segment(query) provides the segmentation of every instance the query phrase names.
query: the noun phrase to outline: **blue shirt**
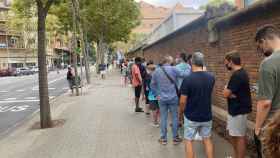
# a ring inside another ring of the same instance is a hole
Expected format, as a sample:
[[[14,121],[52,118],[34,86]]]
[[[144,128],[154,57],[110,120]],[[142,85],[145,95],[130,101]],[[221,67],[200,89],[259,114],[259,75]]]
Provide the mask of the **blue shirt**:
[[[186,118],[192,121],[199,122],[207,122],[212,120],[212,116],[211,101],[212,93],[215,82],[215,80],[214,76],[207,72],[203,71],[199,72],[193,72],[186,78],[184,80],[181,87],[181,95],[187,96],[187,101],[184,113]]]
[[[180,88],[183,81],[185,77],[188,77],[186,76],[190,75],[191,71],[191,66],[188,64],[184,62],[179,63],[177,66],[176,64],[176,68],[180,73],[180,77],[178,79],[178,88]]]
[[[150,85],[152,90],[153,90],[155,96],[160,96],[160,100],[163,101],[167,101],[179,98],[178,97],[176,91],[175,86],[167,77],[163,71],[160,67],[158,67],[153,74],[152,77],[151,85]],[[162,66],[172,79],[176,82],[177,82],[180,75],[179,71],[174,67],[170,65],[164,65]]]

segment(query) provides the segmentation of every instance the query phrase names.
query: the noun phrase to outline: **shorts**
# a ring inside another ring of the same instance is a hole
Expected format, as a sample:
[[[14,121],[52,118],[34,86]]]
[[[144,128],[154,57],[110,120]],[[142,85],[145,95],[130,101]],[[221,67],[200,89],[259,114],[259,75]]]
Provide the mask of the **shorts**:
[[[101,76],[102,75],[105,75],[106,74],[106,70],[104,70],[100,71]]]
[[[229,135],[232,136],[242,137],[246,135],[247,127],[247,114],[243,114],[245,115],[240,115],[234,116],[228,115],[227,124],[227,130],[229,131]]]
[[[196,122],[189,120],[185,117],[184,120],[184,138],[187,140],[191,141],[196,140],[197,133],[198,134],[203,138],[207,138],[211,137],[212,125],[212,121],[204,122]]]
[[[135,87],[135,96],[136,98],[140,98],[141,95],[142,85],[138,85],[140,86]]]
[[[157,100],[151,100],[149,101],[150,107],[150,109],[154,111],[159,109],[159,105]]]

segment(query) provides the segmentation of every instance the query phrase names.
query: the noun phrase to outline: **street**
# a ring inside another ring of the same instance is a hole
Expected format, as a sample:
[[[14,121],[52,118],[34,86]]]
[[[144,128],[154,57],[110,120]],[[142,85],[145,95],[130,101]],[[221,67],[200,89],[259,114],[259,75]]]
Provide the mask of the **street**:
[[[29,116],[36,111],[39,110],[39,95],[38,78],[38,74],[34,74],[34,75],[14,77],[6,77],[0,78],[0,135],[4,133],[9,129],[11,129]],[[51,100],[60,95],[68,91],[68,85],[66,77],[67,70],[61,70],[59,74],[55,71],[49,72],[48,76],[49,96]]]

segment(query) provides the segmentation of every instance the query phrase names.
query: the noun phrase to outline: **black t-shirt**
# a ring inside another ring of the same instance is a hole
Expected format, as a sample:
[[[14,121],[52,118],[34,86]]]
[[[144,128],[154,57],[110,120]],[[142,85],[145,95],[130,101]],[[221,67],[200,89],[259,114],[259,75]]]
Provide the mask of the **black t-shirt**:
[[[228,98],[228,111],[230,115],[234,116],[242,114],[247,114],[251,112],[252,110],[252,103],[250,89],[249,78],[247,73],[244,69],[240,69],[240,70],[235,71],[232,75],[228,84],[228,89],[231,90],[232,94],[236,96],[236,98]]]
[[[212,119],[211,100],[213,88],[215,83],[215,79],[213,75],[207,72],[195,72],[191,73],[188,77],[185,78],[181,86],[181,94],[185,96],[187,96],[187,102],[184,114],[186,118],[192,121],[199,122],[204,122],[211,121]]]

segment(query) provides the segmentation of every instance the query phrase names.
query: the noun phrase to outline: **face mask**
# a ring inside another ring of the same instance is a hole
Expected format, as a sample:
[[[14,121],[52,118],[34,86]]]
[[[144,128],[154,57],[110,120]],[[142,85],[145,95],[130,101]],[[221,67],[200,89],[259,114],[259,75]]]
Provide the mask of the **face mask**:
[[[231,71],[232,69],[232,67],[231,67],[227,64],[225,65],[228,70]]]

